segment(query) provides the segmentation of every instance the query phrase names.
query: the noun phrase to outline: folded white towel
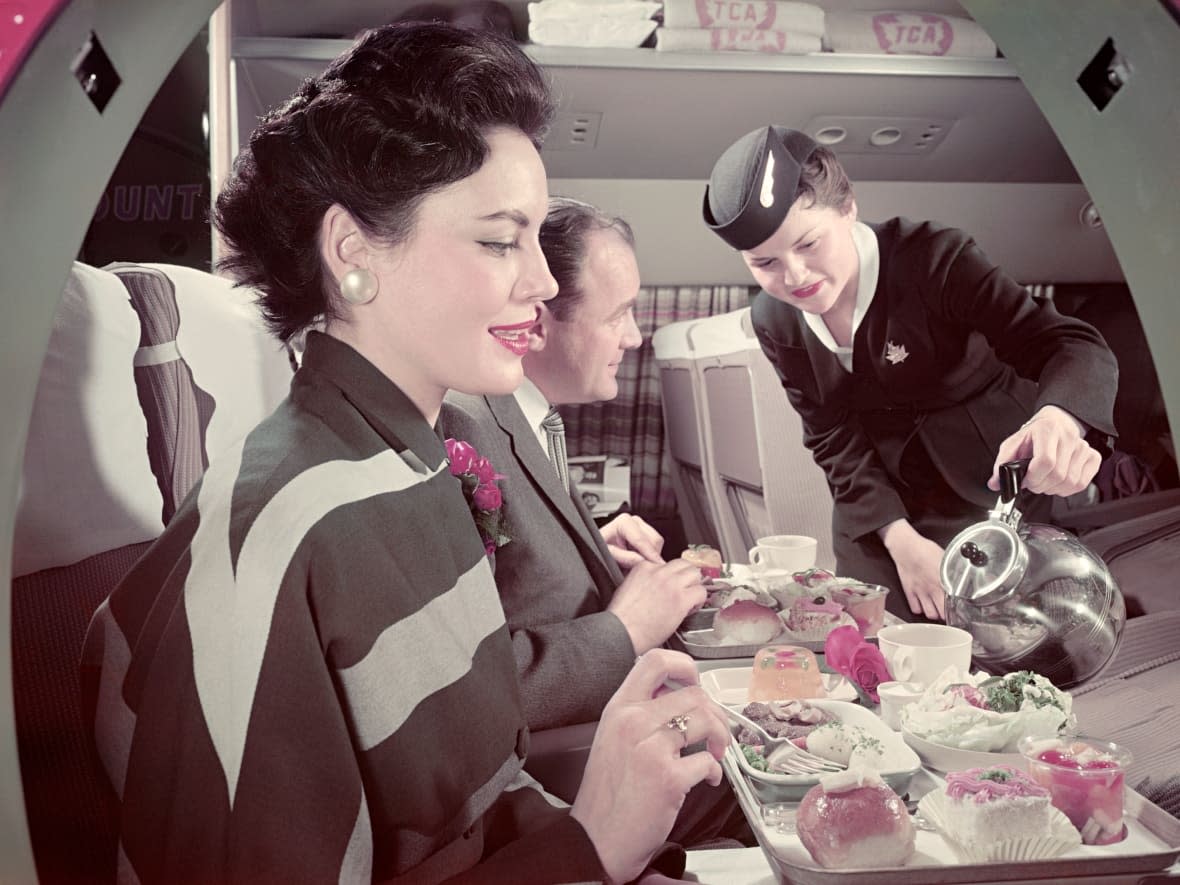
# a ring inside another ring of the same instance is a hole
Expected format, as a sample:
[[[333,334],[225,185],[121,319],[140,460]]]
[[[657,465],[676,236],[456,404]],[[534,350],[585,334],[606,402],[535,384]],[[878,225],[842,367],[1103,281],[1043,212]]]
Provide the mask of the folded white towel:
[[[705,29],[695,28],[671,28],[663,27],[656,30],[656,51],[714,51],[719,50],[754,51],[794,55],[821,52],[821,38],[815,35],[778,30],[739,28],[734,27]]]
[[[932,13],[912,12],[834,12],[827,15],[825,46],[835,52],[905,54],[990,58],[996,56],[996,46],[982,27],[972,20]]]
[[[825,30],[823,9],[817,5],[789,0],[664,0],[664,25],[669,28],[718,28],[731,27],[765,29],[823,36]]]
[[[576,19],[544,21],[531,21],[529,25],[529,37],[533,43],[541,45],[587,47],[632,48],[640,46],[658,25],[655,20],[616,20],[601,17],[597,19]]]
[[[544,2],[529,3],[527,7],[529,15],[530,22],[542,22],[568,20],[582,20],[607,18],[624,21],[644,21],[652,18],[662,7],[661,3],[642,0],[614,0],[614,2],[584,2],[584,0],[544,0]]]

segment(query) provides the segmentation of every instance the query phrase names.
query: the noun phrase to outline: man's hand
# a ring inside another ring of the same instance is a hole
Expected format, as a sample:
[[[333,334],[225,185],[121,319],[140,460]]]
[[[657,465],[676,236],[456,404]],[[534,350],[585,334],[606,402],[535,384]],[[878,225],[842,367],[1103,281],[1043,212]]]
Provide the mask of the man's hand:
[[[622,570],[627,571],[641,562],[647,561],[656,564],[663,564],[664,560],[661,555],[664,539],[660,534],[640,517],[630,514],[621,514],[601,528],[601,532],[613,558]]]
[[[699,569],[681,558],[659,565],[644,561],[635,566],[616,590],[607,609],[616,615],[626,628],[637,654],[641,654],[663,643],[690,612],[703,605],[707,595]]]
[[[942,588],[940,575],[943,549],[935,543],[917,532],[907,520],[901,519],[890,524],[878,532],[896,566],[905,596],[911,611],[931,619],[945,620],[945,593]]]
[[[1027,423],[1001,443],[988,485],[994,492],[999,490],[999,467],[1011,460],[1032,457],[1022,485],[1033,492],[1067,496],[1085,489],[1098,471],[1102,456],[1084,440],[1084,427],[1070,413],[1056,406],[1048,405],[1038,410]]]

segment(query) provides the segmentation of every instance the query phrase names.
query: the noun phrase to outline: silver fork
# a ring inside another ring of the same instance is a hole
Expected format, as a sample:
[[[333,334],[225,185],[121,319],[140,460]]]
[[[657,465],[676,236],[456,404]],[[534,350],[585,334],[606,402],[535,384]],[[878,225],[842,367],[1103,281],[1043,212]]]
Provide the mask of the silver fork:
[[[787,738],[771,736],[761,725],[730,706],[723,704],[718,704],[733,721],[746,727],[760,735],[765,743],[767,757],[771,756],[771,749],[776,751],[775,767],[777,772],[789,774],[816,774],[846,770],[846,766],[816,755],[800,748]]]

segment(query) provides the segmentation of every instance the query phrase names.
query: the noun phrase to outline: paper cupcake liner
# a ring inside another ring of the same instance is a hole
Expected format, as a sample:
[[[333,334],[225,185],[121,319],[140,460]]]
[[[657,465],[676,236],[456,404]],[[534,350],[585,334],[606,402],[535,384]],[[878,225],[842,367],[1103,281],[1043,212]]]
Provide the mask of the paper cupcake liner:
[[[1080,845],[1081,837],[1065,815],[1052,805],[1049,809],[1049,823],[1048,832],[1033,836],[998,841],[984,845],[962,845],[948,829],[942,814],[944,795],[939,792],[931,792],[918,802],[918,811],[942,836],[963,863],[1026,862],[1056,857]]]
[[[839,622],[824,625],[817,628],[813,628],[805,630],[796,630],[789,627],[784,623],[782,635],[789,639],[797,641],[807,641],[811,642],[824,641],[832,630],[839,626],[844,626]]]

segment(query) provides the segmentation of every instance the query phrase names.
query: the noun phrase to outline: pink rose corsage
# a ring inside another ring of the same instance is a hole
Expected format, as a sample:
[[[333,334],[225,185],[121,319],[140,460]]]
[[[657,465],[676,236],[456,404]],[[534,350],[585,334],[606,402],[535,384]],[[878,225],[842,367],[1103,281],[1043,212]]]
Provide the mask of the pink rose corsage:
[[[858,686],[874,703],[879,703],[878,684],[892,679],[885,659],[877,646],[866,641],[856,627],[844,626],[832,630],[826,638],[824,649],[825,663]]]
[[[496,482],[504,477],[496,472],[486,457],[481,456],[470,443],[449,438],[445,440],[450,472],[460,480],[463,492],[488,556],[492,556],[497,549],[510,541],[502,510],[502,493]]]

